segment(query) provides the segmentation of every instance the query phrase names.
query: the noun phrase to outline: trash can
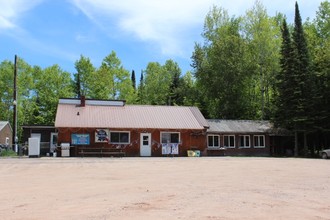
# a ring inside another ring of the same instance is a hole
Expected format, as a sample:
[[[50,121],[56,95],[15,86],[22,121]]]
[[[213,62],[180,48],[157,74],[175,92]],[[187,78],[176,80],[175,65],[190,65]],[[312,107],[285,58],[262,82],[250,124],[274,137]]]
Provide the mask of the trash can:
[[[194,157],[195,156],[195,152],[192,150],[188,150],[187,152],[187,156],[190,157]]]

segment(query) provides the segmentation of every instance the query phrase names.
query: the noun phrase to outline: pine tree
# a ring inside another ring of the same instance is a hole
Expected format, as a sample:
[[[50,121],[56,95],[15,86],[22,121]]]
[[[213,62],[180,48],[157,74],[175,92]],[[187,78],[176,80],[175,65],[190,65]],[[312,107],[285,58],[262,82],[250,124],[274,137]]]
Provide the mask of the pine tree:
[[[138,100],[137,100],[139,104],[143,104],[144,102],[144,79],[143,72],[145,71],[141,70],[140,83],[139,81],[138,92]]]
[[[136,71],[132,70],[131,78],[132,84],[134,91],[136,91],[136,83],[135,72]]]
[[[306,139],[306,132],[311,130],[313,110],[311,106],[313,97],[312,90],[313,86],[310,74],[310,58],[301,20],[298,4],[296,1],[295,8],[295,23],[291,42],[289,31],[285,20],[284,19],[282,30],[282,40],[280,66],[281,64],[281,71],[277,77],[277,87],[278,95],[276,101],[277,111],[276,109],[275,124],[278,126],[291,130],[295,132],[295,149],[294,154],[298,157],[298,132],[304,132],[304,150],[307,150]]]
[[[312,121],[311,122],[313,109],[310,108],[313,94],[311,92],[312,84],[311,86],[312,81],[310,75],[310,60],[307,43],[304,32],[298,5],[296,1],[295,8],[295,21],[293,35],[292,34],[293,40],[294,62],[294,78],[296,84],[294,93],[295,97],[296,105],[295,117],[293,117],[294,126],[296,139],[295,148],[295,156],[298,156],[297,132],[301,130],[304,134],[304,146],[305,154],[307,150],[306,134],[310,129]]]
[[[295,110],[294,107],[296,106],[291,104],[295,101],[293,95],[294,95],[293,66],[293,55],[294,57],[291,38],[285,18],[282,25],[282,34],[281,57],[280,62],[281,70],[277,77],[277,84],[276,82],[277,90],[277,96],[275,100],[276,111],[274,120],[276,126],[281,127],[288,129],[294,129],[291,119],[295,114]]]
[[[307,130],[307,124],[309,119],[308,115],[310,98],[309,96],[310,92],[310,83],[309,79],[310,71],[309,72],[310,61],[308,49],[307,44],[304,33],[300,14],[298,4],[296,1],[295,8],[295,22],[294,29],[292,37],[293,37],[294,61],[294,71],[296,83],[298,84],[295,92],[296,98],[298,102],[295,119],[296,125],[296,129],[301,130]]]

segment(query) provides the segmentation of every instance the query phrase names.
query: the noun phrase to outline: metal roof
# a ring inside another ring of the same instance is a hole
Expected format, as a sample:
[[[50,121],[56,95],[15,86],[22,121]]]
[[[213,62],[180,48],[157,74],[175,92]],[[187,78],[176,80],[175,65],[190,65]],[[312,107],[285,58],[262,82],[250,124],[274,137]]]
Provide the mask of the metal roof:
[[[261,121],[247,120],[224,120],[212,119],[208,119],[207,121],[210,126],[210,128],[206,131],[209,133],[266,133],[270,132],[272,128],[272,124],[268,121],[260,120]]]
[[[83,107],[79,105],[71,104],[64,104],[59,101],[55,122],[55,127],[60,128],[60,127],[71,128],[75,127],[80,128],[84,127],[89,128],[104,128],[127,129],[131,128],[154,129],[203,129],[208,128],[208,124],[198,108],[194,107],[172,106],[160,106],[138,105],[126,105],[122,106],[102,105],[89,105],[88,103]]]

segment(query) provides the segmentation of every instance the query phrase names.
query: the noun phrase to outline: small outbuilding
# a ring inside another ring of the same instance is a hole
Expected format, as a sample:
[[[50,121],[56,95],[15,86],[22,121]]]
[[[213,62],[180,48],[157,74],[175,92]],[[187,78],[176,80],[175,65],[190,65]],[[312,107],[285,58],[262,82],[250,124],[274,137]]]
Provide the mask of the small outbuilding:
[[[46,156],[48,153],[49,155],[53,153],[57,146],[57,133],[54,126],[52,125],[24,125],[23,127],[22,125],[23,131],[23,145],[27,145],[29,137],[30,138],[39,138],[40,142],[40,156]]]
[[[206,131],[209,127],[207,122],[197,107],[169,106],[131,105],[126,105],[125,101],[98,100],[86,99],[83,97],[80,99],[60,99],[58,104],[55,125],[58,135],[58,144],[71,147],[71,156],[113,156],[117,155],[134,156],[187,156],[187,151],[191,149],[195,150],[204,151],[206,146]]]
[[[10,124],[9,121],[0,121],[0,145],[7,148],[12,146],[13,134],[13,132]]]

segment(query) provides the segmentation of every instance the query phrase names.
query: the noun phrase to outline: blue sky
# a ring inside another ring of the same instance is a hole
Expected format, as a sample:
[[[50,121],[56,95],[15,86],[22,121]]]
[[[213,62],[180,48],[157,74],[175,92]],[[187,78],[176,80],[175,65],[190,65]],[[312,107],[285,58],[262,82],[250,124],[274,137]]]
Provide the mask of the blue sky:
[[[0,0],[0,63],[4,60],[14,60],[15,53],[31,65],[37,65],[43,68],[57,64],[64,70],[71,73],[75,72],[74,63],[83,55],[90,58],[95,67],[99,67],[104,57],[108,55],[111,51],[115,51],[125,69],[130,71],[134,69],[138,77],[141,70],[146,68],[148,62],[158,62],[162,64],[168,59],[172,59],[178,63],[184,73],[190,70],[191,58],[195,42],[203,42],[201,36],[205,16],[213,5],[221,6],[228,11],[230,15],[244,15],[247,10],[251,8],[256,0],[120,0]],[[269,15],[273,16],[277,12],[283,12],[288,18],[288,22],[293,22],[295,0],[261,0]],[[300,0],[298,2],[303,22],[309,16],[312,20],[322,0]]]

